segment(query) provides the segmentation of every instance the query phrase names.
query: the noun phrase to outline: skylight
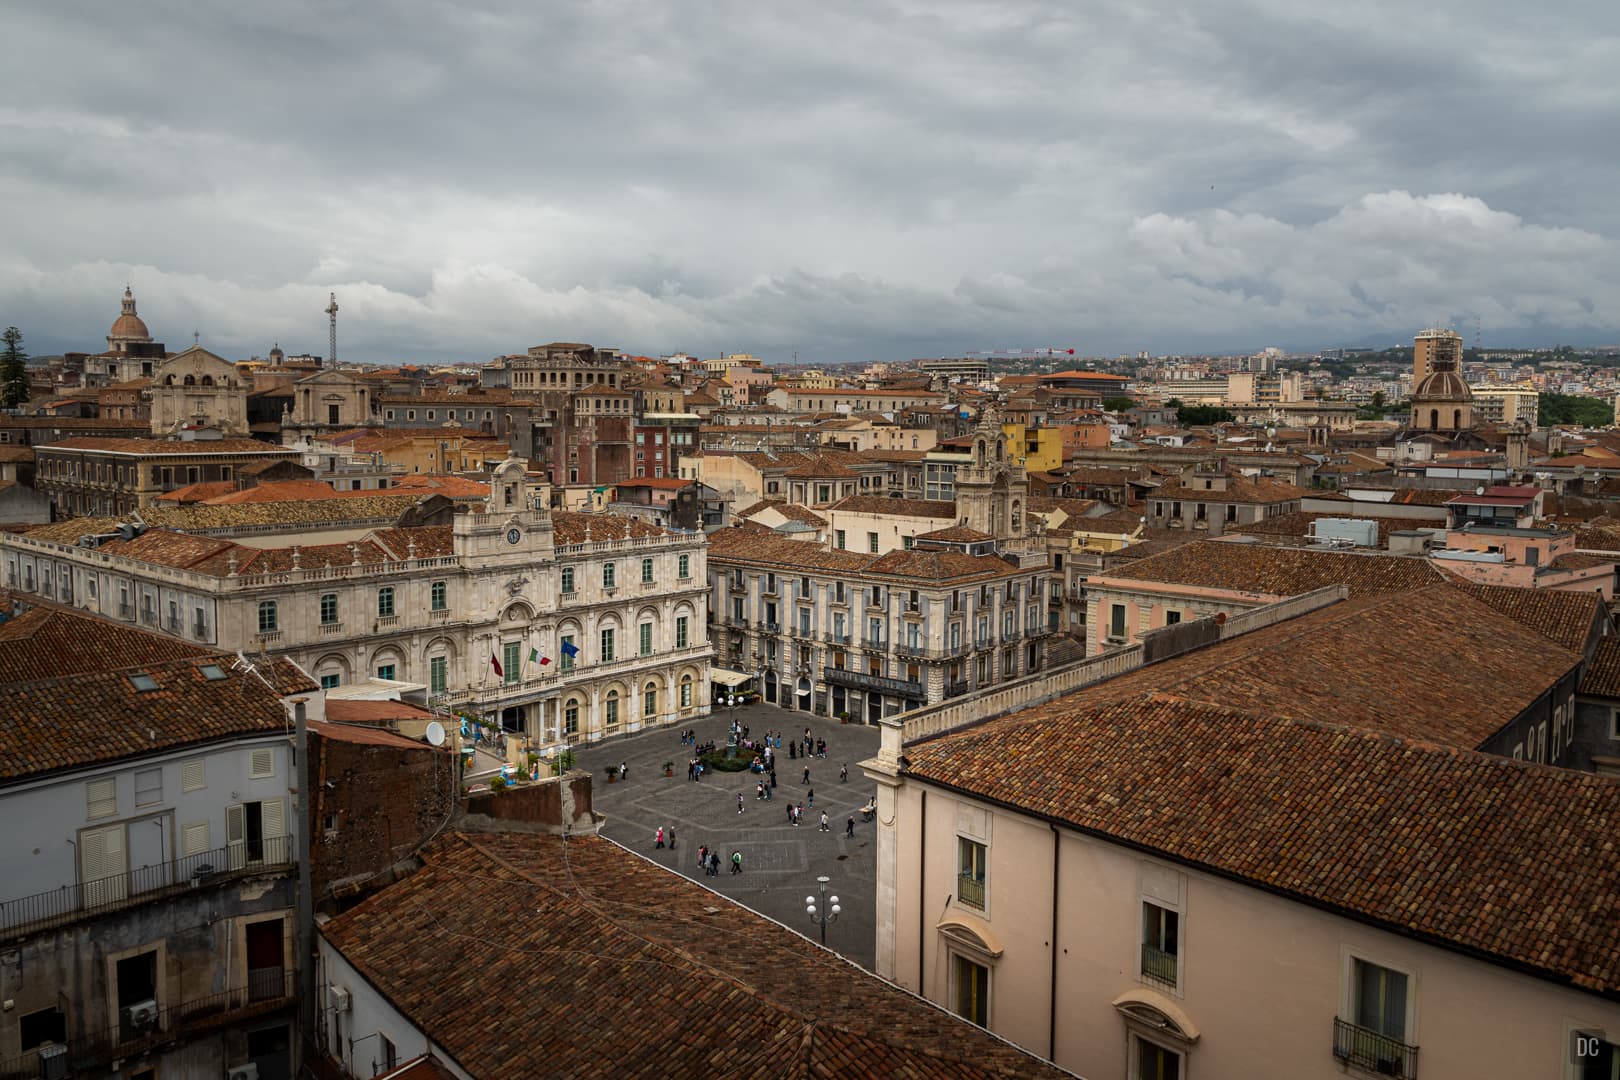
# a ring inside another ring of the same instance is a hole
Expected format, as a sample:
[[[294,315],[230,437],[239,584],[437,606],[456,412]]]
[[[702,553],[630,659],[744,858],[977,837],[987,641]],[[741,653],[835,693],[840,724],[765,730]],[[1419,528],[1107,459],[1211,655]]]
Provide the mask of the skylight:
[[[203,664],[199,669],[206,679],[210,681],[219,681],[227,678],[225,671],[216,664]]]
[[[158,689],[158,684],[153,676],[143,673],[138,673],[130,676],[130,681],[136,690],[144,692]]]

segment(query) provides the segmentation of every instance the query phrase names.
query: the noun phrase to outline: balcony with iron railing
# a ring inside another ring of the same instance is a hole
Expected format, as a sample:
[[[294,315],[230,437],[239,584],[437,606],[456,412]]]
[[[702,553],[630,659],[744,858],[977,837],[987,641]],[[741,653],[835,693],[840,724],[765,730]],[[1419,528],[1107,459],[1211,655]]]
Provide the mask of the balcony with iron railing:
[[[296,973],[282,967],[248,970],[246,985],[161,1007],[137,1025],[127,1018],[117,1026],[96,1031],[59,1043],[49,1043],[0,1064],[0,1080],[37,1080],[44,1077],[105,1075],[108,1065],[116,1058],[135,1059],[168,1045],[279,1012],[292,1004],[296,990]]]
[[[1407,1045],[1399,1039],[1335,1018],[1334,1023],[1333,1054],[1342,1062],[1377,1075],[1395,1077],[1399,1080],[1415,1080],[1418,1047]]]
[[[944,690],[944,696],[947,698],[963,696],[969,692],[970,684],[966,679],[946,683]]]
[[[250,874],[276,873],[290,867],[295,861],[294,837],[282,836],[230,845],[97,879],[62,886],[51,891],[0,901],[0,936],[13,937],[42,931]]]
[[[957,898],[960,903],[982,911],[985,906],[985,883],[983,879],[972,874],[964,873],[958,873],[958,883]]]
[[[851,643],[851,638],[849,634],[835,631],[827,634],[827,639],[830,644],[842,646],[847,646]]]
[[[1173,988],[1177,985],[1177,969],[1178,959],[1175,953],[1165,951],[1151,944],[1145,943],[1140,947],[1142,951],[1140,973],[1143,978],[1154,981]]]
[[[916,699],[924,697],[924,688],[921,683],[840,668],[826,667],[823,671],[823,681],[834,685]]]

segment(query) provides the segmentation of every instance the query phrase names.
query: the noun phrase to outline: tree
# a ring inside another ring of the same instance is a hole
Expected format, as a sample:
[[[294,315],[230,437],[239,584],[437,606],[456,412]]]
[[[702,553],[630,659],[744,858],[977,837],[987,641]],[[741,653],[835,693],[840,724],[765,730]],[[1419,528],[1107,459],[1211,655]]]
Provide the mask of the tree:
[[[22,334],[16,326],[10,326],[3,332],[4,350],[0,357],[0,407],[13,408],[27,401],[30,395],[30,384],[26,366],[27,354],[22,348]]]
[[[1384,409],[1386,402],[1386,395],[1382,390],[1373,392],[1371,399],[1371,405],[1372,409],[1380,411]]]
[[[1202,426],[1235,421],[1235,416],[1231,411],[1217,406],[1191,406],[1181,405],[1177,411],[1178,422],[1184,426]]]
[[[1606,426],[1614,422],[1614,410],[1609,400],[1582,395],[1568,395],[1543,393],[1538,396],[1538,423],[1545,425],[1575,424],[1590,427]]]
[[[1135,407],[1134,398],[1122,397],[1109,397],[1102,400],[1102,407],[1105,411],[1114,412],[1123,412]]]

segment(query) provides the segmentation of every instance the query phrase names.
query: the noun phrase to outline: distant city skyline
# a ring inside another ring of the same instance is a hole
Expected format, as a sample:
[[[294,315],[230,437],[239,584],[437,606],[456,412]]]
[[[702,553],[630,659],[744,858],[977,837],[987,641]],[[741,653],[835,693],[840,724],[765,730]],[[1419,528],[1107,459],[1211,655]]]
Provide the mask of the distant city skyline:
[[[0,260],[0,323],[20,326],[33,353],[96,349],[130,283],[156,338],[240,358],[272,347],[326,354],[326,295],[338,293],[340,360],[473,363],[560,337],[647,353],[747,351],[781,364],[894,360],[1052,342],[1094,356],[1389,345],[1438,324],[1497,347],[1620,342],[1620,145],[1620,91],[1607,76],[1620,41],[1620,14],[1610,5],[1571,3],[1553,11],[1495,2],[1321,8],[1273,2],[1080,10],[1062,4],[833,4],[792,11],[685,11],[609,3],[581,9],[396,4],[391,17],[298,2],[267,9],[128,8],[68,0],[11,12],[12,93],[0,114],[8,149],[0,178],[6,245]]]

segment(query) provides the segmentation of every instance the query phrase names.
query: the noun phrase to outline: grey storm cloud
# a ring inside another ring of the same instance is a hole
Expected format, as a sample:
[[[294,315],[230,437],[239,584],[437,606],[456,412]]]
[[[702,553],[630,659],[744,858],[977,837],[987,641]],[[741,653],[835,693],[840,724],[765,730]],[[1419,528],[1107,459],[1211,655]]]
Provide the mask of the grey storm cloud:
[[[832,3],[812,5],[444,4],[121,5],[60,1],[8,9],[8,93],[0,106],[0,321],[22,326],[34,350],[95,347],[129,281],[155,334],[176,346],[194,330],[225,355],[323,348],[326,293],[339,293],[342,356],[368,360],[479,360],[548,339],[588,340],[643,352],[749,350],[772,359],[861,360],[1056,344],[1086,352],[1218,350],[1396,341],[1426,323],[1474,324],[1496,342],[1620,341],[1620,139],[1620,15],[1612,4],[1401,3],[1015,4]]]

